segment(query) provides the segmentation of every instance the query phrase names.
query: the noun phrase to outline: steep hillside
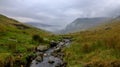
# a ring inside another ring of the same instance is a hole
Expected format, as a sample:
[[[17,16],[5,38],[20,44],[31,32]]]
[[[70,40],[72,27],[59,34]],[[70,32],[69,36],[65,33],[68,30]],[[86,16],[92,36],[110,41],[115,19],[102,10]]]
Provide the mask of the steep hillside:
[[[36,28],[30,26],[19,22],[17,21],[2,15],[0,15],[0,66],[2,67],[6,67],[3,65],[10,65],[12,66],[10,67],[15,66],[11,64],[16,64],[18,63],[14,61],[18,61],[18,60],[24,63],[24,64],[26,63],[26,59],[25,58],[30,54],[33,52],[35,47],[41,44],[42,45],[48,45],[49,40],[53,39],[51,38],[55,39],[56,36],[54,36],[50,33]],[[16,67],[19,66],[18,64]]]
[[[106,21],[110,20],[110,18],[104,18],[98,17],[100,18],[78,18],[68,25],[67,26],[62,32],[65,33],[73,32],[82,31],[94,26],[98,25]]]
[[[120,65],[120,19],[118,16],[117,18],[111,21],[109,22],[111,23],[104,24],[101,26],[96,27],[96,29],[89,30],[75,33],[67,35],[68,36],[72,36],[73,38],[73,42],[69,48],[66,48],[64,49],[65,55],[64,61],[65,59],[68,63],[68,67],[119,67]]]

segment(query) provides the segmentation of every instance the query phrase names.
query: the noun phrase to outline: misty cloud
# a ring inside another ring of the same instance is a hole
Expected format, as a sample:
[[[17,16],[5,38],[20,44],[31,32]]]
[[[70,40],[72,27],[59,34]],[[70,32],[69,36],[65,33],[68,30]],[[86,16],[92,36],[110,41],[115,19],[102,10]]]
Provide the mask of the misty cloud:
[[[111,17],[120,15],[120,0],[0,0],[0,13],[16,19],[23,22],[39,22],[47,24],[55,25],[59,25],[63,26],[57,29],[59,29],[63,28],[66,25],[71,22],[75,19],[79,17]]]

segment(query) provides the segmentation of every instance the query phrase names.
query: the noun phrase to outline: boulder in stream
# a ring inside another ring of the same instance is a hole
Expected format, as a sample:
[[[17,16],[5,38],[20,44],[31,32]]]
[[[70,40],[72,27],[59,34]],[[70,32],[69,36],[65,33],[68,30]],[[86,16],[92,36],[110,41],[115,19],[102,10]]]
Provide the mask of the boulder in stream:
[[[39,45],[37,48],[38,51],[45,51],[49,48],[45,45]]]
[[[50,47],[54,47],[57,46],[58,43],[54,41],[51,41],[50,43]]]
[[[54,66],[57,67],[61,67],[61,63],[58,63]]]
[[[61,48],[59,47],[58,47],[54,50],[54,54],[55,53],[61,52]]]
[[[48,63],[52,64],[56,61],[53,61],[56,59],[52,56],[50,57],[49,58]]]
[[[52,64],[56,61],[51,60],[49,60],[48,63]]]
[[[43,61],[43,58],[41,56],[37,56],[35,60],[39,62]]]
[[[45,53],[44,52],[43,56],[46,57],[49,55]]]

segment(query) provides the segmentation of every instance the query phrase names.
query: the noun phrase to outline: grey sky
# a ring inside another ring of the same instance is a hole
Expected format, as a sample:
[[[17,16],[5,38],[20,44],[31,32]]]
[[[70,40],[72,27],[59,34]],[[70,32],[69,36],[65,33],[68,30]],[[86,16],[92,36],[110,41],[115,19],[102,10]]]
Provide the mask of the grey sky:
[[[47,24],[59,25],[63,26],[61,28],[65,26],[67,24],[71,22],[75,19],[79,17],[79,18],[82,17],[98,17],[115,16],[120,15],[120,0],[0,0],[0,13],[16,19],[23,22],[39,22]]]

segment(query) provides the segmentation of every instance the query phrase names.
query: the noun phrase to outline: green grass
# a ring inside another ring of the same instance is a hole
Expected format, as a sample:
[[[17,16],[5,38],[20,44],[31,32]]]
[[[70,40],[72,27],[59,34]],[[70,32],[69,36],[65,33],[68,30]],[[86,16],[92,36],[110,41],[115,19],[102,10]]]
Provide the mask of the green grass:
[[[44,31],[40,29],[38,29],[34,27],[21,23],[20,22],[15,20],[2,15],[0,15],[0,64],[3,64],[1,65],[0,66],[3,66],[5,62],[4,60],[11,57],[15,57],[12,59],[16,60],[16,56],[17,58],[16,54],[21,54],[23,55],[21,59],[21,61],[25,61],[25,57],[29,55],[31,53],[32,53],[35,47],[41,44],[42,45],[48,45],[49,41],[53,39],[58,39],[58,37],[48,32]],[[40,36],[41,39],[43,39],[43,41],[35,41],[33,38],[34,35],[36,35]],[[7,60],[8,62],[11,60]]]
[[[120,31],[120,21],[116,20],[112,20],[114,21],[110,21],[112,22],[107,24],[97,27],[99,28],[96,27],[96,29],[90,29],[86,31],[79,32],[71,34],[69,34],[67,35],[73,37],[73,42],[70,46],[69,48],[66,48],[63,50],[65,54],[65,56],[64,60],[68,62],[68,67],[82,67],[86,66],[95,67],[99,67],[101,65],[103,67],[116,67],[118,64],[120,67],[120,62],[119,64],[120,58],[120,33],[119,35]],[[106,31],[106,27],[109,27],[108,31],[107,29]]]

